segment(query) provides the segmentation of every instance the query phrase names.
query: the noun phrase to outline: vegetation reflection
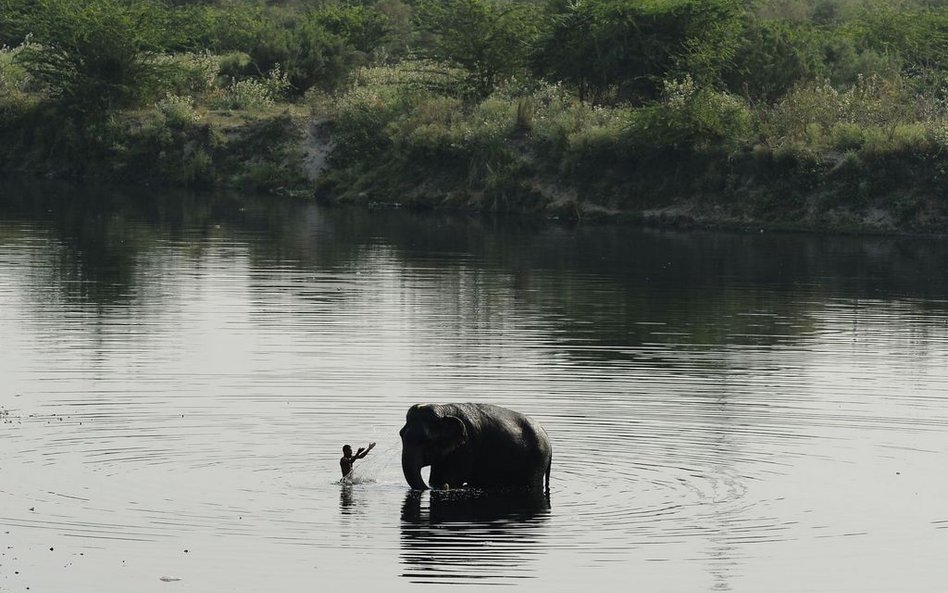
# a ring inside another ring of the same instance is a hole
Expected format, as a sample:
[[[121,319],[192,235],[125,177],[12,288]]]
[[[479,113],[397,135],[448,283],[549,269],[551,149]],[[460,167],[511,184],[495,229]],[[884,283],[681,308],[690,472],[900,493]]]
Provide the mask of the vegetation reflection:
[[[0,242],[7,244],[41,236],[49,248],[31,251],[46,276],[32,279],[38,293],[54,286],[64,299],[95,308],[114,302],[148,298],[146,290],[172,258],[184,257],[199,265],[212,245],[233,245],[252,271],[251,288],[281,281],[287,294],[302,301],[317,298],[299,278],[318,273],[396,271],[405,291],[420,289],[439,296],[424,303],[457,332],[502,320],[506,311],[522,310],[543,321],[569,355],[580,359],[613,358],[649,343],[671,343],[687,349],[726,344],[766,345],[793,341],[814,330],[815,315],[831,301],[928,300],[927,308],[936,307],[948,281],[940,271],[948,246],[939,241],[890,238],[677,232],[595,226],[571,227],[509,219],[471,218],[419,213],[328,209],[310,204],[222,194],[206,195],[167,192],[127,194],[51,186],[7,187],[0,205]],[[343,303],[358,293],[319,294],[318,298]]]

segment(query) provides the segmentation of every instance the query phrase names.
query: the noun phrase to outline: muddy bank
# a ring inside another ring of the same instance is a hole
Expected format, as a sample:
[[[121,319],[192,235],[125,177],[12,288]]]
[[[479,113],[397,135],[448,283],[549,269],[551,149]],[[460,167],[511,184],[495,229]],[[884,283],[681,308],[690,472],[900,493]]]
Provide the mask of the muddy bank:
[[[0,151],[0,172],[83,181],[192,188],[236,188],[318,200],[330,204],[509,214],[586,223],[631,223],[674,228],[717,228],[880,233],[948,233],[948,208],[941,171],[948,169],[948,158],[939,151],[922,149],[858,158],[836,154],[779,155],[751,148],[744,151],[669,154],[661,151],[632,158],[613,155],[587,161],[567,172],[525,140],[513,138],[506,146],[513,164],[482,179],[463,174],[470,163],[418,158],[412,151],[395,145],[373,153],[370,158],[339,158],[351,151],[330,120],[285,107],[265,113],[214,112],[198,123],[162,120],[143,114],[128,113],[94,136],[63,128],[52,134],[50,123],[40,123],[30,136],[14,136]],[[489,161],[489,156],[467,155],[468,159]]]
[[[630,161],[621,168],[612,163],[590,164],[580,175],[562,173],[532,154],[529,166],[509,174],[498,187],[482,187],[423,161],[410,162],[394,153],[374,162],[322,170],[315,195],[323,201],[336,204],[518,214],[581,222],[618,222],[680,228],[714,228],[883,233],[948,233],[948,204],[940,175],[946,158],[940,154],[889,154],[858,165],[828,155],[804,159],[788,159],[749,153],[743,156],[716,154]]]
[[[233,188],[276,193],[305,193],[310,182],[306,172],[319,171],[319,159],[304,152],[310,120],[300,109],[288,105],[253,112],[234,110],[207,111],[199,118],[173,117],[156,110],[122,112],[108,119],[83,122],[71,121],[47,106],[39,105],[0,122],[0,174],[96,183],[203,189]]]

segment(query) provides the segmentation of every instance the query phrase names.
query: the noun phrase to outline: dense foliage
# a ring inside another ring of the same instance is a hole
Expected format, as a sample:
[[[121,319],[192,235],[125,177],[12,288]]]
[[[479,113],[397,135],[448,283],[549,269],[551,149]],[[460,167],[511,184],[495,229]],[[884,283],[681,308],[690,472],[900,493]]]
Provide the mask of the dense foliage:
[[[83,172],[71,159],[122,158],[123,170],[157,161],[146,156],[151,148],[190,171],[174,179],[213,181],[216,148],[228,135],[202,132],[224,111],[263,114],[290,107],[330,122],[335,148],[326,185],[376,196],[408,187],[489,197],[495,204],[532,203],[550,179],[610,208],[642,203],[647,179],[662,179],[660,190],[686,195],[776,179],[786,172],[812,186],[845,183],[847,197],[867,203],[893,188],[872,174],[885,159],[900,163],[931,188],[941,180],[948,143],[948,2],[937,0],[173,0],[0,0],[0,168],[51,169],[50,163],[25,162],[32,158],[59,159],[58,171]],[[134,143],[116,133],[117,127],[138,134]],[[668,177],[688,181],[671,188]]]

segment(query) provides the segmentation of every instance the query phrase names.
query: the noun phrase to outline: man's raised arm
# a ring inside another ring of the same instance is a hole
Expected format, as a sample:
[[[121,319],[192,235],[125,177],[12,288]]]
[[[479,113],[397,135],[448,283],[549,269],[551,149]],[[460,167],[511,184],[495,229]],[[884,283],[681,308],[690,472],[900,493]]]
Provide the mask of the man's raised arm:
[[[355,459],[359,459],[363,458],[375,447],[376,443],[372,442],[365,448],[359,447],[358,451],[354,457]]]

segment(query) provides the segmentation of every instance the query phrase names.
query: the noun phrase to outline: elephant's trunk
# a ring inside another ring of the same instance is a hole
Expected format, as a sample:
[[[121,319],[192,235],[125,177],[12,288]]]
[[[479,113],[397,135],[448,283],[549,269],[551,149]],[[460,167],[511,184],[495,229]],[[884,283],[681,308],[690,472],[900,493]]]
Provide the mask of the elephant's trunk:
[[[421,450],[403,443],[402,462],[402,468],[406,480],[413,490],[424,490],[428,488],[421,475],[421,469],[424,465],[423,454]]]

